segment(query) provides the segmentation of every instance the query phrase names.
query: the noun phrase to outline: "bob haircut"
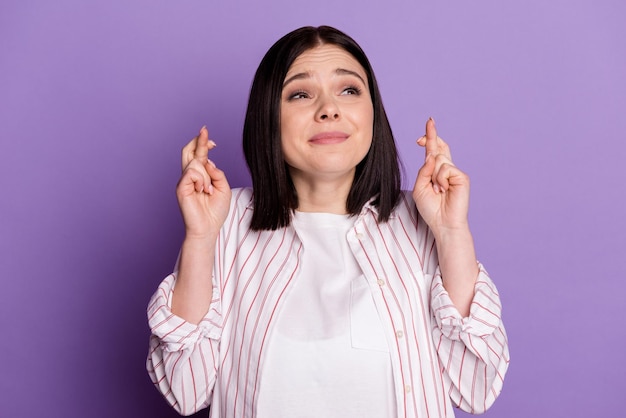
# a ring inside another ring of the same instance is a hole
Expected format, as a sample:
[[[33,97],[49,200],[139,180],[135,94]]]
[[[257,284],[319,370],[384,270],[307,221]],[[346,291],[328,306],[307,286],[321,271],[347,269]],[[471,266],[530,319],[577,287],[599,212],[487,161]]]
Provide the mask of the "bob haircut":
[[[243,130],[243,151],[252,178],[253,194],[253,213],[250,228],[254,230],[275,230],[290,225],[292,213],[298,206],[298,197],[282,152],[280,122],[282,87],[287,73],[292,64],[303,52],[325,44],[338,46],[353,56],[366,72],[374,113],[372,145],[363,160],[357,165],[354,179],[346,203],[346,211],[353,216],[359,214],[366,203],[373,199],[372,204],[378,209],[378,222],[387,222],[399,199],[401,184],[400,163],[391,128],[384,109],[378,86],[368,59],[358,44],[351,37],[336,29],[328,26],[312,27],[308,26],[292,31],[277,41],[266,53],[257,70],[251,88]]]

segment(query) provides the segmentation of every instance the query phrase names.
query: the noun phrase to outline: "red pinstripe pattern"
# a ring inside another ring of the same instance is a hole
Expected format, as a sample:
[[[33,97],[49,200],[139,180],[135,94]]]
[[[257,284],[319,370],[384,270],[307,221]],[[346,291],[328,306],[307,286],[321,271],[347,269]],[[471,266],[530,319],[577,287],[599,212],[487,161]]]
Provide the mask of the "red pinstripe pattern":
[[[400,348],[396,339],[395,343],[396,353],[395,359],[399,365],[399,369],[402,370],[404,369],[403,364],[404,357],[400,355]],[[381,277],[376,274],[376,268],[373,259],[364,251],[365,258],[368,262],[368,264],[372,271],[370,278],[373,272],[374,277]],[[408,409],[406,396],[403,393],[402,398],[403,400],[401,405],[397,405],[398,409],[398,412],[403,411],[403,416],[407,416],[407,410]],[[400,383],[400,390],[404,389],[406,384],[405,380],[405,376],[402,372],[398,375],[393,375],[396,380],[396,385],[398,385],[398,379]],[[391,314],[392,310],[389,305],[388,301],[384,294],[382,294],[382,299],[384,304],[385,310],[388,314],[388,318],[392,318]],[[398,328],[393,325],[393,318],[392,320],[392,325],[393,329]],[[365,269],[364,270],[364,274],[367,276]],[[363,268],[363,264],[361,267]],[[393,357],[392,360],[393,363]]]
[[[416,334],[415,327],[409,326],[406,321],[412,321],[415,316],[414,308],[411,303],[401,303],[400,296],[391,285],[387,286],[400,315],[397,315],[402,323],[402,329],[408,330],[412,330],[415,341],[419,340]],[[381,239],[383,253],[389,255],[389,259],[385,260],[393,267],[393,271],[383,270],[382,272],[389,282],[393,272],[398,279],[402,289],[405,293],[409,293],[407,286],[403,279],[392,253],[391,253],[387,239],[394,239],[394,237],[385,237],[377,223],[377,227],[376,231]],[[419,379],[422,392],[426,416],[430,418],[429,407],[426,399],[427,397],[425,379],[421,368],[419,368]],[[407,360],[408,378],[411,388],[415,386],[412,378],[416,375],[413,364],[414,356],[406,356]],[[410,400],[416,415],[417,402],[415,398],[415,390],[411,389],[410,393]],[[423,362],[422,355],[419,344],[415,344],[418,365]],[[398,256],[405,258],[404,252],[400,249]],[[410,312],[408,319],[404,314],[407,307]],[[373,243],[374,237],[370,236],[371,232],[368,229],[368,235],[372,238]],[[418,295],[418,300],[421,300],[421,295]],[[385,263],[380,266],[384,269]],[[418,294],[420,293],[419,287],[417,288]],[[404,304],[404,310],[401,308]],[[399,356],[402,353],[398,352]]]
[[[191,360],[189,359],[188,361],[189,365],[191,381],[190,383],[191,383],[193,390],[194,405],[197,404],[197,393],[196,389],[195,378],[194,374],[193,367]]]
[[[280,295],[276,302],[271,311],[270,323],[274,320],[276,312],[278,308],[278,303],[283,297],[288,285],[293,279],[296,273],[296,270],[294,270],[284,288],[281,290]],[[261,368],[257,366],[255,380],[254,391],[253,395],[254,405],[256,405],[257,397],[258,393],[257,392],[258,384],[260,380],[260,373]],[[265,329],[261,343],[260,352],[260,356],[263,352],[263,349],[266,343],[270,327],[268,325]],[[302,249],[302,245],[299,245],[297,253],[299,259]]]
[[[348,243],[370,286],[389,344],[396,391],[398,417],[409,418],[453,417],[453,405],[474,413],[482,412],[490,406],[501,391],[509,360],[507,340],[501,319],[501,305],[497,290],[481,266],[469,317],[462,318],[450,300],[439,276],[436,247],[432,234],[415,209],[408,192],[402,198],[389,223],[377,224],[375,208],[366,206],[348,235]],[[155,385],[174,408],[185,415],[212,404],[211,414],[222,417],[254,417],[257,396],[262,379],[265,350],[282,302],[292,281],[298,273],[302,245],[293,228],[261,232],[249,232],[251,190],[238,188],[234,192],[230,213],[218,240],[215,256],[214,295],[210,310],[199,325],[189,324],[172,314],[169,305],[175,280],[175,273],[164,280],[148,305],[148,318],[152,333],[146,369]]]
[[[253,354],[258,352],[260,357],[271,322],[271,318],[273,318],[280,299],[289,283],[295,273],[295,269],[287,282],[280,290],[278,298],[275,299],[275,302],[269,302],[268,299],[271,295],[270,290],[278,278],[278,274],[275,275],[270,282],[269,287],[258,307],[259,311],[271,311],[270,320],[265,326],[261,325],[261,329],[259,331],[259,315],[255,316],[254,326],[251,338],[251,342],[255,342],[259,341],[256,337],[257,333],[262,334],[259,345],[255,344],[255,351],[249,350]],[[259,370],[259,361],[252,362],[252,355],[248,359],[245,376],[244,380],[249,381],[252,375],[258,375],[257,371]],[[243,416],[246,416],[246,412],[245,407],[248,406],[248,402],[244,404]],[[246,385],[245,387],[244,398],[250,386]],[[285,259],[281,266],[281,271],[287,260]],[[256,367],[255,371],[251,372],[251,367]],[[271,305],[271,309],[266,309],[266,306]],[[250,349],[253,348],[251,343]],[[274,259],[275,255],[271,257]],[[246,323],[248,319],[246,316]]]
[[[396,238],[393,228],[388,228],[388,232],[393,236],[398,248],[402,255],[405,262],[404,266],[411,275],[411,280],[417,284],[417,277],[413,274],[411,261],[404,253],[404,248],[411,248],[410,245],[405,244],[405,242],[411,243],[411,239],[406,233],[407,229],[403,228],[405,232],[405,241],[399,242]],[[424,298],[420,287],[418,285],[418,297],[420,313],[424,329],[428,329],[428,324],[429,318],[428,311],[425,305],[428,303],[426,298]],[[437,376],[439,371],[436,369],[435,364],[432,360],[435,356],[432,344],[426,344],[425,346],[428,352],[428,362],[430,366],[430,371],[432,382],[437,382]],[[445,409],[445,404],[442,405],[443,401],[440,397],[439,392],[435,391],[436,403],[438,412],[438,416],[442,416],[442,409]],[[430,397],[424,389],[424,399],[427,405],[427,415],[428,413],[428,404],[427,399]],[[415,337],[414,343],[419,352],[418,336],[414,333]],[[423,262],[417,252],[413,255],[420,260],[420,265],[423,266]],[[400,278],[401,280],[403,275],[397,269]],[[409,302],[411,300],[410,295],[406,295]],[[419,221],[415,227],[421,226]],[[441,386],[443,382],[439,382]],[[403,221],[399,219],[400,223]]]

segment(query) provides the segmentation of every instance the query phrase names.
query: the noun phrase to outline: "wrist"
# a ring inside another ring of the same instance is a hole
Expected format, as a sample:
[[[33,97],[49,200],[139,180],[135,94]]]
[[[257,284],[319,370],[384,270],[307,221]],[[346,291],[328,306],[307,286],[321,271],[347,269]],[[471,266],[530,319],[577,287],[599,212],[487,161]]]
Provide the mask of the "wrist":
[[[464,223],[453,226],[444,226],[430,227],[431,230],[435,239],[438,243],[462,241],[466,241],[468,239],[472,240],[472,235],[468,223]]]
[[[200,248],[205,248],[214,246],[218,236],[219,232],[198,234],[187,231],[183,241],[183,245],[187,247]]]

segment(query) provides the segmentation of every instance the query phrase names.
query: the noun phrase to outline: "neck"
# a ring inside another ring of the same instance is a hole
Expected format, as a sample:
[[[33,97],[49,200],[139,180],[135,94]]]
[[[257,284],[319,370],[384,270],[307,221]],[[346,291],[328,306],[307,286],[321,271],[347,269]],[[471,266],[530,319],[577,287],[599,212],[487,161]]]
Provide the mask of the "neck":
[[[302,212],[319,212],[339,214],[347,214],[346,205],[347,198],[352,185],[353,176],[335,180],[307,179],[292,174],[292,179],[297,192],[298,200],[298,210]]]

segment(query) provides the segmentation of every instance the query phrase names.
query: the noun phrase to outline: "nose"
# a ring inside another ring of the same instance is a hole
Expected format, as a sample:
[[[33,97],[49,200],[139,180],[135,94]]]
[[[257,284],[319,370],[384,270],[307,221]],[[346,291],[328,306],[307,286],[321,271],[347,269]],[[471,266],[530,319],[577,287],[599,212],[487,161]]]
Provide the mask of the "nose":
[[[339,107],[333,97],[328,95],[320,96],[320,101],[318,110],[315,118],[319,121],[332,121],[340,119],[340,111]]]

